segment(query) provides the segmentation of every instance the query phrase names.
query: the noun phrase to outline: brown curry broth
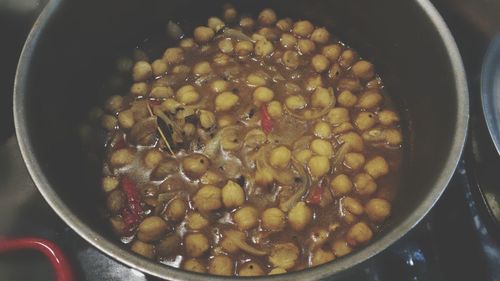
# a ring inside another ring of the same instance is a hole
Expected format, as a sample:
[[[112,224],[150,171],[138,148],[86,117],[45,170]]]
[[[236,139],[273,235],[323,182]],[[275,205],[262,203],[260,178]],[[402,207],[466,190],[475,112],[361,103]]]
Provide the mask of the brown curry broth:
[[[274,99],[284,104],[284,100],[287,96],[285,84],[291,81],[304,89],[306,79],[316,74],[308,64],[313,55],[301,56],[301,66],[296,70],[291,70],[274,60],[278,55],[286,50],[280,44],[274,44],[277,48],[272,56],[263,63],[260,59],[253,58],[249,60],[246,58],[240,59],[234,56],[235,62],[225,66],[211,65],[215,76],[224,79],[233,84],[232,91],[240,97],[239,105],[233,114],[241,114],[240,109],[252,103],[252,93],[254,89],[246,84],[247,75],[256,71],[264,71],[272,78],[276,71],[284,77],[284,81],[278,81],[267,86],[275,92]],[[331,223],[340,222],[340,228],[334,233],[341,238],[349,226],[342,222],[339,213],[339,200],[335,199],[333,203],[325,207],[311,206],[314,213],[313,219],[306,229],[300,232],[296,232],[288,225],[280,232],[272,233],[257,246],[265,248],[279,241],[292,241],[297,245],[302,248],[300,257],[294,269],[308,267],[309,252],[308,243],[312,230],[318,227],[326,227]],[[378,188],[375,195],[361,196],[354,193],[350,195],[364,204],[371,198],[376,197],[384,198],[392,201],[396,192],[400,177],[399,170],[402,154],[401,149],[388,149],[384,147],[375,147],[365,143],[364,154],[367,160],[376,155],[383,155],[390,167],[390,173],[377,181]],[[146,170],[141,163],[146,147],[138,147],[137,159],[131,166],[120,169],[117,174],[128,175],[134,180],[139,188],[143,188],[150,184],[158,185],[162,182],[150,182],[149,177],[151,170]],[[233,228],[230,224],[229,210],[220,209],[207,215],[211,225],[207,229],[200,231],[212,238],[212,247],[220,240],[223,230]],[[211,48],[207,52],[201,53],[199,48],[184,51],[186,60],[182,63],[191,67],[201,60],[211,61],[217,50],[216,39],[210,44]],[[198,181],[193,181],[182,175],[172,175],[168,178],[176,177],[182,184],[182,191],[184,198],[192,196],[197,189]],[[240,262],[251,260],[260,264],[265,268],[268,263],[266,257],[251,256],[241,251],[231,257]],[[174,253],[169,257],[158,257],[159,262],[179,267],[181,262],[180,256],[185,256],[184,247],[179,247],[179,253]],[[343,78],[348,78],[352,75],[345,69],[333,83],[327,76],[327,72],[321,74],[325,87],[333,87],[338,94],[337,82]],[[208,87],[208,82],[202,87],[197,87],[198,91],[202,97],[207,97],[209,101],[213,101],[216,95]],[[305,122],[297,121],[305,128],[301,135],[312,135],[312,128],[316,120]],[[238,67],[242,70],[234,77],[229,77],[223,73],[232,67]],[[186,231],[184,222],[174,224],[177,233],[182,237]],[[395,110],[388,95],[384,94],[384,108]],[[381,227],[377,224],[373,224],[364,214],[361,218],[365,219],[376,232]],[[344,173],[350,176],[357,174],[344,167],[335,174]],[[185,84],[192,84],[197,78],[190,77],[175,87]],[[360,110],[351,107],[350,111],[351,121]],[[277,202],[271,205],[254,206],[261,212],[267,207],[276,206]],[[205,109],[214,111],[214,103],[208,102]],[[278,188],[266,187],[261,190],[277,192]],[[187,152],[181,151],[177,155],[180,160]],[[208,258],[212,253],[208,251],[202,258]],[[130,237],[124,237],[123,242],[131,241]],[[279,128],[279,120],[274,120],[275,126]],[[109,174],[109,168],[106,164],[105,174]],[[190,210],[195,209],[189,199]],[[259,231],[254,229],[248,232],[253,233]],[[331,43],[339,43],[346,47],[343,43],[335,41]],[[127,146],[134,147],[129,142]],[[258,107],[255,112],[258,116]],[[240,159],[242,155],[236,154]],[[354,130],[361,134],[360,130]],[[152,208],[147,212],[153,212]],[[261,200],[257,198],[252,200]]]

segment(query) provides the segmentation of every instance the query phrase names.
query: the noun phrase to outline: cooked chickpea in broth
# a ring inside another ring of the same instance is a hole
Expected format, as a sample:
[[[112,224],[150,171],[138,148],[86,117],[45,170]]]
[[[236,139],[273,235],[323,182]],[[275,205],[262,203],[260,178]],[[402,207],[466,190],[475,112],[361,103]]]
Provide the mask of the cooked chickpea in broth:
[[[282,18],[271,9],[265,9],[253,18],[239,13],[234,7],[226,5],[220,17],[211,17],[204,26],[199,26],[173,46],[166,48],[159,57],[136,56],[131,68],[129,90],[124,96],[115,95],[107,100],[99,122],[107,132],[107,138],[102,181],[106,212],[114,232],[131,251],[146,258],[190,271],[229,276],[257,276],[281,274],[331,262],[364,246],[377,236],[391,215],[391,208],[399,183],[403,141],[399,117],[376,71],[376,67],[322,26],[315,26],[310,20]]]

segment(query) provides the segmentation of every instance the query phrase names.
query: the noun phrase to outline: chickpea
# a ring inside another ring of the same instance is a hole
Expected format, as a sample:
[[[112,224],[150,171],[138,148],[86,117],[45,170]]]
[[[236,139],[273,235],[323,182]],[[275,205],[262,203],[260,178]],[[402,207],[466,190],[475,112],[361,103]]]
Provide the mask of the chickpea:
[[[233,117],[232,115],[225,114],[221,116],[220,116],[217,121],[220,128],[224,128],[224,127],[232,125],[236,123],[236,121]]]
[[[293,268],[298,259],[299,255],[299,250],[297,246],[292,243],[288,242],[289,243],[280,243],[274,244],[271,250],[269,257],[269,261],[273,266],[281,268],[285,270],[289,270],[289,269]]]
[[[151,78],[153,72],[151,66],[148,62],[144,61],[139,61],[134,64],[132,71],[132,74],[134,81],[138,82],[147,80],[147,79]]]
[[[310,22],[306,20],[302,20],[295,23],[293,27],[293,33],[301,37],[309,37],[313,31],[314,29],[314,27],[311,22]]]
[[[185,249],[188,256],[193,257],[199,257],[203,255],[209,248],[209,241],[207,237],[203,234],[201,233],[196,233],[192,234],[188,234],[185,236],[184,243]]]
[[[161,104],[161,108],[164,112],[165,111],[172,113],[175,113],[176,111],[181,105],[180,103],[173,99],[167,99]]]
[[[283,33],[280,38],[280,42],[282,46],[286,49],[290,49],[297,45],[297,38],[292,35],[288,33]]]
[[[314,131],[314,135],[320,138],[325,139],[329,139],[331,136],[331,130],[330,126],[327,122],[321,121],[317,123],[316,123],[313,130]]]
[[[291,159],[291,152],[287,147],[283,146],[279,146],[279,147],[273,149],[270,154],[269,161],[269,162],[273,167],[278,168],[282,168],[282,169],[287,167]]]
[[[363,140],[360,135],[354,132],[349,132],[342,134],[339,138],[340,141],[349,145],[351,151],[358,152],[362,152],[364,147],[364,145]]]
[[[123,97],[119,95],[114,95],[110,97],[109,97],[106,102],[105,105],[105,109],[111,113],[115,113],[119,111],[120,111],[123,106]]]
[[[221,53],[219,53],[215,55],[213,59],[214,64],[218,65],[219,66],[224,66],[228,64],[231,60],[231,59],[227,54]]]
[[[319,87],[323,87],[323,83],[322,79],[320,75],[313,75],[306,80],[306,90],[308,91],[312,91]]]
[[[343,239],[338,239],[332,242],[332,250],[337,257],[345,256],[346,255],[353,251],[352,250],[348,243]]]
[[[166,215],[169,220],[174,221],[178,221],[184,218],[187,208],[188,207],[185,201],[179,198],[176,198],[171,201],[168,205],[166,211]]]
[[[220,18],[216,17],[211,17],[208,19],[207,26],[210,28],[214,31],[216,32],[225,27],[225,24]]]
[[[370,112],[360,112],[355,119],[354,122],[358,129],[363,131],[366,130],[371,129],[376,123],[376,119],[374,114]]]
[[[266,40],[273,41],[277,40],[279,36],[279,34],[274,30],[268,27],[261,27],[257,32],[257,34],[263,36]]]
[[[157,98],[169,98],[173,96],[174,94],[173,90],[171,87],[159,86],[153,88],[150,94],[150,97]]]
[[[179,170],[179,168],[177,163],[174,159],[168,158],[162,161],[152,172],[150,176],[151,180],[156,181],[163,180],[169,175],[177,173]],[[166,188],[170,185],[170,181],[165,181],[162,185],[164,184]]]
[[[280,30],[284,32],[289,32],[292,27],[293,22],[292,19],[288,18],[283,18],[285,19],[281,19],[276,22],[276,27]]]
[[[274,47],[272,43],[270,41],[266,40],[258,40],[255,45],[255,53],[257,56],[264,57],[272,53],[274,49]]]
[[[312,266],[317,266],[331,261],[335,259],[335,255],[332,252],[323,250],[324,249],[319,248],[313,252],[312,261],[311,259]]]
[[[280,209],[276,208],[267,208],[262,214],[262,227],[265,229],[274,231],[278,231],[282,230],[285,226],[286,224],[286,220],[285,215]]]
[[[177,91],[176,96],[177,101],[178,101],[183,104],[187,104],[185,105],[196,103],[200,98],[200,96],[196,90],[192,86],[188,85],[183,87],[182,87]]]
[[[114,190],[118,187],[119,182],[117,178],[115,177],[109,176],[107,176],[102,179],[102,188],[106,193],[110,192]]]
[[[328,69],[330,62],[327,57],[323,56],[325,55],[318,54],[312,57],[311,63],[316,72],[321,73]]]
[[[356,193],[360,194],[361,195],[369,195],[373,194],[376,190],[377,189],[377,185],[374,180],[370,175],[363,173],[359,173],[361,174],[357,174],[354,178],[354,184]]]
[[[108,196],[106,202],[106,206],[110,213],[115,214],[119,213],[125,206],[126,201],[126,197],[124,193],[120,190],[113,190]]]
[[[184,59],[184,51],[180,48],[167,48],[163,55],[162,60],[164,61],[168,64],[177,64],[183,61]]]
[[[243,17],[240,19],[239,26],[246,30],[252,30],[255,26],[255,21],[250,17]]]
[[[242,205],[245,201],[245,193],[242,187],[238,184],[230,180],[226,183],[226,184],[222,189],[222,201],[225,207],[228,208],[234,208]]]
[[[271,184],[274,180],[273,174],[268,170],[260,169],[261,170],[257,170],[255,174],[255,182],[260,185],[263,186],[267,186]]]
[[[210,66],[209,62],[205,61],[201,62],[200,62],[193,66],[193,74],[200,76],[208,74],[212,72],[211,66]]]
[[[189,66],[182,64],[181,64],[173,67],[171,71],[172,74],[186,74],[186,75],[190,72],[191,68]]]
[[[158,59],[154,61],[153,62],[151,65],[152,73],[156,76],[160,76],[166,73],[166,72],[168,68],[167,64],[162,60],[160,59]],[[147,77],[146,79],[148,79]]]
[[[148,85],[145,83],[143,82],[133,83],[130,89],[130,93],[135,96],[146,96],[148,92]]]
[[[359,91],[362,89],[362,86],[358,79],[352,78],[343,78],[339,80],[337,84],[337,88],[340,90]]]
[[[229,84],[227,81],[219,79],[220,80],[214,80],[210,85],[210,89],[215,93],[220,93],[227,90],[229,88]]]
[[[250,206],[245,206],[236,211],[233,215],[233,219],[238,226],[239,230],[247,230],[256,227],[258,223],[258,212],[254,207]]]
[[[369,90],[365,92],[360,96],[356,105],[356,107],[364,109],[372,109],[378,107],[382,101],[382,96],[375,90]]]
[[[131,164],[133,161],[135,157],[134,153],[132,150],[124,148],[125,149],[119,149],[114,151],[111,155],[110,162],[113,167],[120,167]]]
[[[197,212],[189,212],[186,219],[186,224],[189,229],[194,230],[200,230],[208,226],[209,222],[204,216]]]
[[[226,38],[219,41],[218,45],[219,49],[222,53],[229,54],[233,52],[234,48],[232,41],[230,39]]]
[[[224,19],[224,20],[228,22],[232,22],[236,19],[238,14],[236,9],[233,7],[229,5],[224,9],[223,15]]]
[[[327,174],[330,169],[330,163],[328,157],[319,155],[320,156],[314,156],[309,159],[308,164],[308,165],[310,172],[313,177],[319,178]]]
[[[389,173],[389,166],[385,159],[380,156],[378,156],[373,158],[366,163],[364,168],[367,173],[375,179],[376,179]]]
[[[271,9],[265,9],[261,11],[258,16],[258,20],[259,24],[264,25],[268,25],[266,26],[272,25],[277,21],[277,17],[275,12]]]
[[[298,151],[294,152],[294,156],[295,158],[299,163],[306,164],[312,156],[313,154],[311,150],[307,149],[304,149],[300,150],[296,150]]]
[[[234,240],[245,241],[246,237],[244,232],[233,230],[229,230],[224,232],[224,236],[220,243],[221,248],[226,252],[232,254],[237,253],[240,249],[238,245],[236,244]],[[229,239],[228,236],[232,236]]]
[[[385,126],[390,126],[394,124],[399,122],[399,118],[397,114],[394,111],[385,109],[377,113],[378,117],[378,119],[381,124]]]
[[[206,271],[206,269],[204,265],[196,259],[192,258],[190,258],[185,261],[182,267],[185,270],[193,272],[201,273],[205,273]]]
[[[347,153],[344,157],[344,165],[353,170],[357,170],[361,168],[364,164],[365,162],[365,158],[363,154],[354,152],[349,152],[351,153]]]
[[[252,87],[256,87],[265,86],[267,82],[265,78],[266,77],[264,77],[258,73],[252,73],[247,76],[247,82],[248,86]]]
[[[278,101],[272,101],[267,105],[267,109],[269,114],[273,119],[277,119],[281,118],[282,114],[282,107],[280,102]]]
[[[190,49],[194,47],[196,45],[193,39],[191,38],[185,38],[180,41],[179,46],[184,49]]]
[[[390,214],[391,210],[391,206],[389,202],[386,200],[377,198],[373,198],[365,205],[365,209],[366,213],[371,220],[375,222],[381,222],[385,220]]]
[[[293,95],[288,97],[287,97],[285,101],[285,104],[289,109],[294,110],[302,109],[307,106],[307,104],[303,96],[299,95]]]
[[[144,242],[149,242],[158,240],[166,233],[168,229],[168,225],[161,217],[155,216],[151,216],[145,218],[138,227],[137,235],[138,239]]]
[[[401,144],[403,140],[402,137],[401,133],[399,130],[395,129],[387,129],[383,132],[385,133],[385,138],[388,144],[391,145],[396,146]]]
[[[258,87],[254,90],[253,94],[253,97],[254,101],[258,104],[270,102],[274,97],[274,93],[270,88],[264,87]]]
[[[310,147],[312,151],[318,155],[320,155],[325,156],[329,158],[332,156],[333,152],[333,148],[330,142],[325,140],[319,139],[314,139],[311,143]]]
[[[290,50],[283,52],[282,60],[283,64],[287,67],[291,69],[296,69],[300,64],[300,60],[299,55],[297,52]]]
[[[237,275],[242,276],[260,276],[264,275],[264,272],[260,265],[254,262],[247,262],[240,267],[239,274]]]
[[[298,42],[298,50],[299,50],[301,54],[305,55],[310,54],[315,51],[315,46],[314,42],[308,39],[299,39]]]
[[[363,80],[368,80],[374,77],[375,74],[373,64],[367,61],[361,60],[360,60],[353,65],[351,69],[352,73],[357,77]]]
[[[346,49],[348,50],[343,51],[340,57],[339,62],[341,66],[345,68],[351,66],[357,58],[357,56],[356,52],[351,49]]]
[[[325,29],[327,28],[316,28],[311,35],[310,39],[316,43],[323,44],[327,43],[330,37],[330,33]]]
[[[365,222],[358,222],[350,228],[346,234],[346,241],[350,244],[348,245],[356,246],[362,244],[364,244],[371,240],[373,233],[371,229],[369,227]]]
[[[118,120],[115,116],[109,115],[103,115],[101,119],[101,126],[105,129],[109,131],[110,131],[114,130],[117,126],[118,124]]]
[[[201,177],[208,169],[210,163],[209,159],[205,156],[201,154],[193,154],[186,157],[182,160],[182,167],[184,171],[184,172],[189,178],[193,179],[197,179]]]
[[[330,186],[331,191],[334,197],[340,197],[349,193],[350,193],[353,187],[353,184],[347,175],[343,174],[339,174],[331,181]]]
[[[238,56],[244,56],[248,55],[253,51],[254,47],[252,42],[248,41],[239,41],[236,45],[235,47],[235,51]]]
[[[234,267],[232,259],[230,257],[223,255],[216,255],[218,256],[214,256],[209,262],[208,272],[211,274],[223,276],[231,276],[233,273],[233,267]]]
[[[354,95],[351,91],[345,90],[341,92],[338,97],[337,100],[340,106],[348,108],[353,106],[357,103],[358,99],[356,95]]]
[[[328,121],[333,125],[338,125],[342,123],[350,121],[349,111],[347,109],[339,107],[335,107],[330,110],[327,116]]]
[[[364,210],[362,204],[357,200],[351,197],[344,197],[345,198],[342,198],[341,203],[344,209],[355,215],[359,215],[363,214]]]
[[[274,268],[267,274],[269,275],[273,275],[284,274],[288,272],[285,269],[278,267]]]
[[[137,240],[133,242],[131,246],[131,250],[135,253],[147,258],[152,259],[154,258],[155,254],[155,252],[154,245],[149,244],[138,240]]]
[[[111,217],[110,220],[111,226],[115,234],[122,236],[127,235],[126,225],[122,218],[118,216],[113,216],[115,217]]]
[[[327,107],[331,105],[334,105],[335,101],[335,97],[333,93],[333,89],[332,88],[328,88],[328,89],[322,87],[318,87],[313,93],[311,97],[311,105],[314,107],[322,108]]]
[[[218,209],[222,206],[221,197],[222,197],[221,193],[221,189],[215,186],[211,185],[206,185],[199,189],[193,198],[193,202],[195,207],[202,212],[210,211]]]
[[[342,51],[342,47],[338,44],[332,44],[324,47],[323,48],[321,53],[331,61],[334,62],[339,58]]]
[[[300,231],[304,229],[309,223],[312,219],[313,213],[311,209],[303,202],[298,202],[290,211],[288,215],[288,220],[292,228],[296,231]]]
[[[129,129],[135,124],[134,115],[133,111],[129,109],[130,110],[126,110],[119,113],[117,119],[118,117],[118,122],[121,128],[128,129]]]
[[[335,134],[335,135],[345,133],[354,130],[354,129],[353,125],[349,122],[344,122],[339,125],[338,125],[332,129],[332,133]]]
[[[144,163],[147,168],[152,169],[156,168],[163,159],[163,153],[156,149],[150,149],[146,154],[144,158]]]
[[[215,125],[215,117],[214,113],[211,112],[206,110],[200,110],[199,117],[200,125],[203,127],[201,128],[208,129]]]
[[[209,170],[200,178],[200,182],[204,184],[216,185],[222,182],[223,180],[222,176],[220,173],[213,171]]]
[[[218,95],[215,99],[215,107],[216,111],[227,111],[234,107],[237,103],[239,100],[239,96],[236,95],[231,92],[227,91]]]
[[[211,29],[211,28],[203,26],[200,26],[194,29],[194,37],[195,41],[201,44],[207,43],[210,41],[211,41],[215,34],[214,30]]]
[[[337,63],[333,63],[331,66],[329,71],[328,72],[328,76],[331,80],[335,80],[339,77],[342,72],[342,70],[339,64]]]

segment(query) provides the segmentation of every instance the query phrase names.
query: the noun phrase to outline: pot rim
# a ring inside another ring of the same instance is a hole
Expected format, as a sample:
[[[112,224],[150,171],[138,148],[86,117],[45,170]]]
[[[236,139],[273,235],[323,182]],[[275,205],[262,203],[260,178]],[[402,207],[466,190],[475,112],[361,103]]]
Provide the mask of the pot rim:
[[[28,136],[28,129],[24,104],[28,70],[38,41],[49,20],[60,5],[61,0],[51,0],[45,7],[29,33],[21,54],[16,73],[14,88],[13,106],[16,135],[21,136],[18,140],[22,155],[32,179],[42,195],[59,217],[84,239],[104,253],[130,267],[154,276],[174,281],[181,280],[218,281],[236,279],[232,277],[223,277],[194,273],[163,265],[140,257],[126,250],[102,236],[80,220],[66,205],[51,187],[36,158]],[[385,249],[411,230],[428,212],[440,197],[451,179],[461,156],[466,139],[469,115],[469,99],[465,71],[456,43],[442,17],[428,0],[415,0],[420,8],[433,24],[447,50],[447,54],[453,70],[457,99],[457,103],[455,132],[449,153],[440,176],[434,186],[414,211],[398,225],[375,241],[355,252],[334,262],[296,272],[279,275],[260,277],[250,277],[250,279],[283,280],[317,280],[333,275],[362,263]],[[249,277],[236,277],[241,280]]]

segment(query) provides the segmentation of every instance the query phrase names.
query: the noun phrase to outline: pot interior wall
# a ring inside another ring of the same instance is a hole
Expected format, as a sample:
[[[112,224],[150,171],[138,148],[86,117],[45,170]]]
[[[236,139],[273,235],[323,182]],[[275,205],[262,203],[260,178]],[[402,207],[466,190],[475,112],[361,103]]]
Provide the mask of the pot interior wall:
[[[108,227],[103,222],[99,213],[100,196],[99,181],[99,161],[89,161],[88,152],[82,145],[77,133],[79,126],[92,106],[101,104],[105,98],[102,89],[104,79],[109,77],[116,54],[123,50],[129,50],[152,34],[163,34],[166,23],[171,19],[192,27],[204,23],[210,15],[219,15],[224,1],[173,1],[161,0],[139,1],[114,1],[62,1],[54,16],[35,42],[36,51],[27,73],[29,84],[24,95],[24,103],[29,133],[28,137],[37,158],[52,187],[74,213],[86,223],[105,236],[109,236]],[[450,150],[449,146],[454,135],[457,104],[452,71],[446,50],[432,24],[413,1],[384,0],[374,1],[365,0],[307,1],[284,0],[280,1],[240,1],[235,3],[239,10],[252,14],[265,7],[274,8],[280,16],[289,16],[296,19],[304,18],[312,20],[316,24],[323,25],[359,51],[362,56],[373,61],[386,84],[389,93],[400,107],[406,134],[405,176],[394,209],[394,215],[387,228],[391,228],[411,213],[434,186]]]

